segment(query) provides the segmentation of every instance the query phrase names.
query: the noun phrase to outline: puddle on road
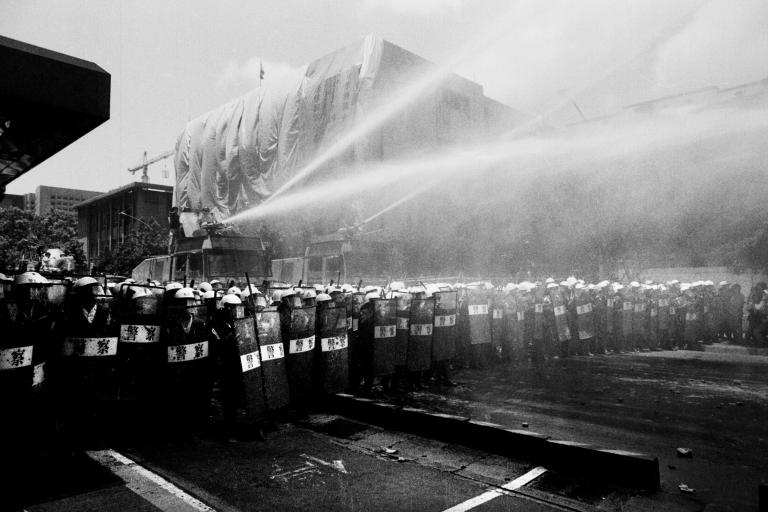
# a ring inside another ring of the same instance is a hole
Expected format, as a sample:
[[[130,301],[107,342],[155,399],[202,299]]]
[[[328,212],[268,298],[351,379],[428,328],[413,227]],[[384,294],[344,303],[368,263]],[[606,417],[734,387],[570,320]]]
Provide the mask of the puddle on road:
[[[687,391],[695,393],[705,393],[704,395],[698,394],[687,395],[688,398],[713,398],[722,397],[724,394],[742,398],[746,397],[760,401],[768,401],[768,386],[751,383],[741,385],[718,383],[707,381],[691,381],[683,383],[677,383],[673,384],[674,388],[683,391]],[[660,384],[669,385],[669,382],[661,379],[657,379],[636,377],[618,377],[617,380],[629,383],[640,384]]]
[[[733,385],[708,383],[692,383],[684,387],[700,390],[709,391],[714,394],[731,394],[740,397],[747,397],[762,401],[768,401],[768,386],[764,386],[751,384],[747,387]]]

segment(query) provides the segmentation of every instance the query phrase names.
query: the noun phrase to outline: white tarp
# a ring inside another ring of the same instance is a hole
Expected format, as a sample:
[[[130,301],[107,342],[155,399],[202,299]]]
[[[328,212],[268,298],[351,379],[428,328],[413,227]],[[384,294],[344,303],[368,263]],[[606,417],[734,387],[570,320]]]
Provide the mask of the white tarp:
[[[359,43],[335,52],[276,82],[269,81],[255,90],[189,122],[177,141],[175,158],[176,182],[174,201],[179,208],[197,210],[208,207],[215,219],[221,220],[236,212],[261,202],[295,173],[299,166],[313,156],[321,146],[351,123],[365,101],[379,70],[383,40],[369,35]],[[362,142],[339,159],[348,161],[364,158],[366,143]]]

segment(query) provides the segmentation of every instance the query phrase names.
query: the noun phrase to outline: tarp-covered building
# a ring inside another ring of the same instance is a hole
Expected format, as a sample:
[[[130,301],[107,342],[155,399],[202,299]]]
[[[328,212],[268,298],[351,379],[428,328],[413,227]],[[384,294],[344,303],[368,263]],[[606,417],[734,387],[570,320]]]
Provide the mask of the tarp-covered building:
[[[393,92],[435,70],[435,66],[424,59],[380,38],[369,35],[362,40],[312,62],[291,75],[264,85],[188,123],[178,140],[175,157],[176,177],[175,204],[182,210],[210,210],[214,219],[222,220],[237,212],[262,202],[313,158],[344,135],[349,133],[373,111],[381,112],[393,98]],[[482,86],[455,74],[447,74],[405,108],[397,109],[380,125],[358,138],[319,170],[320,175],[361,162],[388,159],[477,139],[489,131],[514,125],[520,117],[515,111],[484,96]]]

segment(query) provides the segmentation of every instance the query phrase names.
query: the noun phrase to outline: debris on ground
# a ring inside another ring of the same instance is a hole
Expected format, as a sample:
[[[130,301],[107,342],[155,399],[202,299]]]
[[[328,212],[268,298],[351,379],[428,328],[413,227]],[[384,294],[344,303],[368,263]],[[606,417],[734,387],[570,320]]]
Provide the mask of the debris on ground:
[[[527,428],[529,427],[529,423],[527,422],[523,422],[522,425],[523,428]]]
[[[686,448],[680,447],[682,448],[677,448],[677,456],[681,458],[692,458],[693,454],[692,450],[690,448]]]
[[[681,492],[689,494],[693,494],[697,491],[694,489],[690,487],[685,484],[680,484],[678,487]]]

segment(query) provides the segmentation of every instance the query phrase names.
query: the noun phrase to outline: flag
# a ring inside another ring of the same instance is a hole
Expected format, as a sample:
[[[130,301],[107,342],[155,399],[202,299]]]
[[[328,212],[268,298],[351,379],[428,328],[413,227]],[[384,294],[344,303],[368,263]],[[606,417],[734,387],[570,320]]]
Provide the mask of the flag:
[[[264,79],[265,71],[264,73],[263,63],[260,59],[260,80]]]

